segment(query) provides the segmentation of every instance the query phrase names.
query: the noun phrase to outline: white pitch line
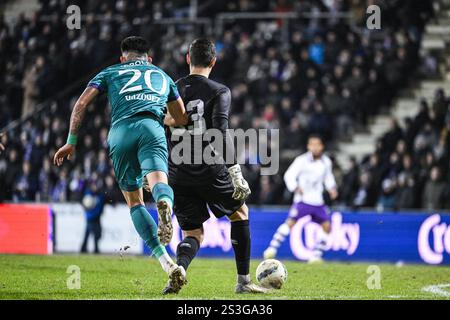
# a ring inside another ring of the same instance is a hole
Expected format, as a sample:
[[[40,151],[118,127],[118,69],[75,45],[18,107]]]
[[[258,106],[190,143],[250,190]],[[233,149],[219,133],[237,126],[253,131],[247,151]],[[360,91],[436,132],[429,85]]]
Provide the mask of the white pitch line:
[[[442,289],[445,288],[450,287],[450,284],[440,284],[436,285],[430,285],[422,288],[422,291],[445,297],[450,297],[450,292],[446,290]]]

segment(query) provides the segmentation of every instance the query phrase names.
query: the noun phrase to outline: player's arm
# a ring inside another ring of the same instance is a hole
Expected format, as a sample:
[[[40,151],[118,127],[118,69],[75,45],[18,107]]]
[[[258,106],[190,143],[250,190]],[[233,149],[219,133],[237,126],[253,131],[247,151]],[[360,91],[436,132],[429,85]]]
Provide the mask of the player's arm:
[[[332,166],[331,162],[327,164],[324,183],[327,190],[330,196],[331,200],[333,200],[337,199],[338,195],[337,186],[334,176],[332,172]]]
[[[169,86],[169,92],[167,106],[168,111],[164,120],[164,124],[171,127],[187,125],[188,121],[188,116],[185,108],[184,103],[179,93],[178,88],[174,81],[168,76]]]
[[[99,93],[99,91],[96,87],[88,86],[84,91],[75,104],[70,118],[70,127],[68,139],[66,144],[57,151],[55,155],[53,160],[55,165],[61,166],[65,158],[70,159],[73,154],[74,154],[77,141],[78,133],[85,115],[87,107],[94,99]]]
[[[171,116],[169,111],[168,111],[165,116],[164,121],[164,125],[171,127],[174,127],[175,125],[175,121],[172,116]]]
[[[229,132],[229,116],[231,105],[231,91],[227,88],[220,91],[213,107],[212,116],[212,127],[221,131],[223,142],[223,149],[222,156],[228,169],[235,190],[232,196],[237,200],[245,200],[252,193],[247,182],[243,177],[240,166],[237,162],[233,141]]]
[[[188,117],[184,104],[183,100],[179,96],[177,99],[169,102],[167,104],[168,111],[164,120],[164,124],[171,127],[187,125],[188,121]]]
[[[291,192],[295,192],[296,190],[300,193],[302,193],[302,191],[299,186],[298,183],[298,178],[301,173],[302,167],[303,167],[301,158],[297,157],[291,165],[289,166],[284,175],[284,179],[287,189]]]

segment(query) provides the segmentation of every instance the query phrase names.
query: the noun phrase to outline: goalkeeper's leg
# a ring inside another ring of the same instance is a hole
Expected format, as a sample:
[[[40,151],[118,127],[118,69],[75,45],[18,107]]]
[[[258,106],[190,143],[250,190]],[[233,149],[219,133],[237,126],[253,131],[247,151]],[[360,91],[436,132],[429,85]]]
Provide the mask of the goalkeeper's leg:
[[[251,245],[250,240],[250,233],[248,215],[248,208],[244,203],[236,212],[228,217],[231,222],[231,240],[235,255],[235,259],[237,271],[237,283],[235,293],[265,293],[267,290],[259,286],[252,283],[249,271],[250,267],[250,249]]]
[[[183,230],[183,240],[178,244],[176,252],[177,261],[176,262],[180,267],[185,274],[190,264],[195,257],[198,251],[203,240],[203,227],[190,230]],[[179,288],[174,287],[170,281],[163,290],[163,294],[176,294],[179,292]]]

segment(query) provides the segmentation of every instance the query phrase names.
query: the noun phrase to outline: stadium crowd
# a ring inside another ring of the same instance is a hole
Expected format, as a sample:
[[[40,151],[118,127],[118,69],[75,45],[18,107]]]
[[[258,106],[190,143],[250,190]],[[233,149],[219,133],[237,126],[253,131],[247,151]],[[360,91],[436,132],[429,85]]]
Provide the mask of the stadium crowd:
[[[396,119],[392,119],[390,128],[383,136],[378,139],[375,152],[367,157],[359,164],[354,159],[350,159],[351,165],[347,172],[341,175],[341,192],[340,200],[342,204],[352,207],[376,207],[380,210],[392,209],[391,210],[422,208],[427,210],[442,209],[450,209],[450,100],[441,89],[437,89],[433,100],[430,104],[423,98],[420,103],[420,110],[415,116],[406,118],[401,126]]]
[[[345,1],[234,0],[230,1],[209,1],[199,7],[198,17],[213,17],[221,12],[328,12],[330,19],[311,18],[265,21],[244,20],[225,23],[223,33],[215,38],[219,59],[211,77],[228,85],[232,89],[233,107],[230,123],[234,128],[280,128],[280,149],[302,151],[309,133],[321,134],[331,147],[339,139],[350,139],[355,130],[364,130],[368,120],[388,105],[421,64],[430,72],[435,64],[431,56],[419,57],[418,50],[424,25],[433,14],[430,1]],[[69,113],[77,96],[92,75],[118,60],[120,39],[131,34],[140,34],[151,40],[153,61],[176,79],[189,73],[184,58],[189,42],[204,31],[186,25],[169,27],[156,23],[163,18],[189,17],[189,0],[160,1],[82,0],[69,2],[80,6],[85,17],[80,30],[68,30],[63,19],[68,1],[40,0],[41,9],[30,18],[21,15],[13,25],[6,24],[4,17],[0,16],[0,78],[4,85],[0,87],[0,128],[21,117],[21,123],[1,138],[8,151],[0,160],[0,201],[79,201],[89,181],[96,181],[110,202],[122,201],[109,160],[106,140],[109,124],[109,110],[105,96],[101,97],[90,107],[82,131],[76,159],[59,170],[50,164],[55,148],[63,144],[68,131]],[[375,206],[386,208],[435,206],[437,196],[422,202],[417,199],[424,189],[439,194],[443,183],[448,193],[449,179],[444,179],[448,170],[448,140],[433,138],[441,128],[448,128],[448,123],[437,121],[434,104],[430,109],[423,101],[422,113],[402,129],[394,121],[392,130],[379,142],[376,153],[360,164],[353,161],[354,169],[342,175],[341,203],[354,207]],[[254,192],[248,202],[256,204],[284,204],[290,202],[281,175],[261,176],[257,165],[248,165],[245,173]],[[382,30],[369,31],[365,25],[365,8],[372,3],[382,6]],[[352,13],[353,19],[342,19],[332,15],[344,11]],[[448,101],[441,92],[439,101]],[[39,111],[39,103],[44,101],[43,110]],[[412,195],[414,201],[403,205]],[[441,115],[444,102],[439,102]]]

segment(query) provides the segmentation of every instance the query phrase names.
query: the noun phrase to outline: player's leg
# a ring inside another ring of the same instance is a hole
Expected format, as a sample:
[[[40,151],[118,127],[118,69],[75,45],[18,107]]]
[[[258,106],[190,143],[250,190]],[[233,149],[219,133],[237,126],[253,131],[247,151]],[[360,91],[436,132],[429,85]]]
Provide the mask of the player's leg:
[[[146,208],[144,202],[142,188],[134,191],[122,191],[130,211],[131,218],[136,230],[145,243],[150,249],[152,253],[159,261],[163,270],[167,273],[169,273],[174,264],[175,264],[168,254],[164,246],[161,245],[157,233],[157,226],[155,221]]]
[[[176,216],[181,229],[183,232],[183,240],[177,245],[177,264],[187,270],[192,261],[195,257],[203,241],[203,222],[209,219],[210,216],[206,204],[197,194],[196,190],[192,187],[174,186],[174,190],[176,195],[174,208]]]
[[[244,203],[236,212],[228,216],[231,223],[231,240],[235,255],[235,259],[237,271],[237,283],[235,293],[265,293],[267,290],[252,283],[250,275],[250,263],[251,243],[249,223],[249,211],[247,205]]]
[[[171,218],[173,210],[174,197],[172,188],[168,184],[168,180],[167,176],[168,170],[168,157],[167,144],[164,129],[158,121],[150,118],[144,118],[138,122],[138,129],[140,134],[138,142],[138,149],[137,154],[142,176],[138,183],[142,183],[142,178],[145,176],[153,197],[157,205],[158,217],[158,235],[162,244],[167,245],[172,238],[173,230]]]
[[[329,219],[326,220],[320,224],[322,228],[322,231],[319,237],[317,246],[318,250],[321,250],[322,252],[326,250],[326,246],[328,242],[330,231],[331,233],[331,223]]]
[[[187,271],[190,264],[195,257],[200,247],[204,237],[204,231],[202,226],[201,228],[197,228],[192,230],[183,230],[183,240],[178,244],[176,254],[177,260],[177,264],[183,267]]]
[[[185,282],[185,274],[182,269],[182,268],[175,264],[167,252],[165,248],[160,242],[157,232],[158,228],[154,220],[144,205],[142,187],[134,191],[122,191],[129,207],[133,223],[138,233],[146,245],[151,249],[152,253],[158,260],[163,270],[168,274],[171,285],[179,291]]]
[[[308,263],[319,263],[323,261],[322,256],[327,247],[329,235],[331,231],[331,224],[330,219],[325,206],[314,206],[311,212],[312,221],[318,224],[322,227],[322,232],[319,233],[314,247],[313,256],[309,259]]]
[[[250,280],[249,270],[250,264],[250,235],[248,215],[248,208],[246,204],[243,204],[237,211],[228,217],[230,221],[231,225],[231,240],[232,244],[235,254],[235,259],[238,277],[238,283],[243,282],[249,282]]]
[[[181,268],[186,278],[186,273],[189,266],[195,257],[198,251],[203,240],[203,227],[187,231],[183,231],[183,240],[178,244],[176,252],[176,264]],[[163,295],[170,294],[177,294],[180,288],[175,288],[169,280],[166,286],[163,290]]]
[[[227,216],[231,224],[231,240],[235,256],[237,275],[236,293],[264,293],[268,290],[252,283],[249,272],[250,260],[250,250],[251,246],[250,239],[249,216],[249,211],[244,201],[233,199],[234,187],[227,170],[223,170],[217,174],[215,179],[211,185],[200,194],[207,203],[212,213],[218,218]]]
[[[171,220],[172,215],[172,211],[174,199],[174,194],[172,188],[168,184],[167,174],[162,171],[153,171],[146,175],[147,182],[151,191],[153,197],[156,203],[158,215],[158,235],[160,240],[162,244],[167,245],[171,240],[173,233],[173,228]]]
[[[277,230],[273,236],[269,246],[263,253],[265,259],[271,259],[275,258],[278,250],[281,245],[289,235],[291,230],[298,220],[300,218],[307,214],[303,204],[301,202],[292,205],[289,211],[288,217],[283,224],[280,225]]]
[[[82,253],[87,253],[87,246],[90,233],[90,230],[89,221],[86,221],[86,224],[84,237],[80,251]]]
[[[113,164],[116,179],[123,194],[129,208],[132,221],[136,230],[145,243],[159,261],[164,271],[169,274],[170,279],[174,271],[176,271],[178,266],[174,263],[160,242],[158,236],[156,223],[146,208],[143,199],[141,164],[137,156],[139,148],[141,134],[139,130],[139,123],[134,119],[129,119],[121,122],[111,128],[108,139],[110,150],[110,154]]]
[[[178,244],[176,252],[176,262],[185,273],[199,250],[203,239],[203,224],[210,216],[209,211],[208,213],[206,202],[197,195],[196,187],[188,186],[178,186],[174,185],[175,198],[174,207],[174,212],[180,227],[183,232],[183,240]],[[163,291],[163,294],[169,294],[178,293],[179,289],[173,287],[169,281]]]
[[[264,259],[272,259],[276,257],[279,248],[289,235],[292,228],[295,225],[297,221],[296,219],[288,217],[277,229],[274,235],[273,236],[269,246],[263,253]]]
[[[100,218],[96,218],[93,222],[94,241],[94,251],[96,254],[100,253],[99,246],[99,241],[101,237],[102,233],[101,226]]]

